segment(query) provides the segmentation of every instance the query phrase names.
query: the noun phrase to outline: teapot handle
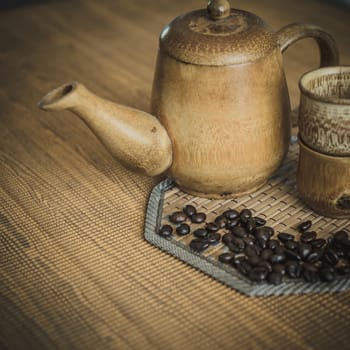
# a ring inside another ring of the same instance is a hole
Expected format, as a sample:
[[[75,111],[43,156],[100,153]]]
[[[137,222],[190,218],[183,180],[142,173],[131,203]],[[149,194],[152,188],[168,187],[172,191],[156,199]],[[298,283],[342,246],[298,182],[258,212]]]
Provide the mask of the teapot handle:
[[[313,25],[309,24],[297,23],[293,23],[281,28],[277,33],[279,46],[282,53],[292,44],[297,41],[304,38],[314,38],[318,45],[320,52],[320,67],[329,66],[335,66],[339,65],[339,52],[335,41],[332,36],[320,27]]]
[[[278,42],[280,46],[281,54],[292,44],[301,39],[306,38],[311,38],[315,39],[318,45],[320,53],[320,67],[329,66],[335,66],[339,65],[339,52],[335,41],[331,35],[325,31],[320,27],[313,25],[309,24],[297,23],[292,23],[282,28],[277,32]],[[297,123],[299,106],[292,110],[291,114],[292,124],[293,127],[297,126]]]

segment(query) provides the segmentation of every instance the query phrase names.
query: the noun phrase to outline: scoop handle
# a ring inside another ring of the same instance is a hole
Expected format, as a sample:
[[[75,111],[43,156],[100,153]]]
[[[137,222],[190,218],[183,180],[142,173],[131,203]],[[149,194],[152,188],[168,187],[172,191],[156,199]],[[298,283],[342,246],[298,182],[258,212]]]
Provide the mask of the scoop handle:
[[[315,25],[300,23],[293,23],[281,28],[277,33],[279,46],[282,53],[292,44],[301,39],[306,38],[311,38],[315,39],[318,45],[320,53],[320,67],[329,66],[335,66],[339,65],[339,52],[335,41],[333,37],[323,29],[320,27]]]

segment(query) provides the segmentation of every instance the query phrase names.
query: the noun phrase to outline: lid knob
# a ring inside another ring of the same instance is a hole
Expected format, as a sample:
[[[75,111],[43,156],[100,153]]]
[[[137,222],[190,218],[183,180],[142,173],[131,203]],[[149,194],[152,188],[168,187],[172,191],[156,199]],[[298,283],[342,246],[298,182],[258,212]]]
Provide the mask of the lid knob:
[[[213,20],[217,20],[225,18],[229,16],[230,14],[230,4],[228,0],[209,0],[208,3],[207,8],[209,15]]]

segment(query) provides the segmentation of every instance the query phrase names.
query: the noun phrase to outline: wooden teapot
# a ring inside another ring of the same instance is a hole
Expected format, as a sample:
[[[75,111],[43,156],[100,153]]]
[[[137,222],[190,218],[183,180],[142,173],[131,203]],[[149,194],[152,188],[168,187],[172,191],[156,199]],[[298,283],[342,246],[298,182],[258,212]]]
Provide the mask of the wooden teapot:
[[[57,110],[68,109],[81,117],[113,155],[125,165],[152,176],[163,173],[172,178],[182,190],[195,195],[213,198],[233,197],[253,191],[262,185],[280,165],[288,150],[290,135],[290,104],[282,60],[282,53],[293,43],[301,38],[314,37],[320,49],[321,66],[338,65],[338,50],[332,37],[318,26],[303,24],[291,24],[275,32],[260,18],[252,13],[231,8],[227,0],[213,0],[208,3],[207,9],[194,11],[176,18],[162,30],[160,37],[159,49],[151,100],[151,111],[153,115],[111,102],[96,96],[79,83],[73,82],[63,85],[47,94],[39,103],[40,108],[47,110]]]

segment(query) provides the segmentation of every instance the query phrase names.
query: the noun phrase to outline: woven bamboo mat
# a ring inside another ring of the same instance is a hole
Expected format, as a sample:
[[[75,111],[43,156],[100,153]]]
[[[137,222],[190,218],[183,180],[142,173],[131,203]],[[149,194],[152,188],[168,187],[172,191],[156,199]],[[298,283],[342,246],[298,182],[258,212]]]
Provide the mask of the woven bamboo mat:
[[[269,180],[267,184],[255,192],[236,199],[220,200],[213,200],[191,196],[183,192],[167,179],[155,188],[150,199],[146,221],[145,236],[148,241],[182,260],[206,273],[212,277],[248,295],[270,295],[330,292],[343,291],[350,288],[350,280],[348,276],[339,277],[331,283],[320,282],[314,283],[307,283],[301,279],[294,280],[286,278],[283,284],[277,286],[273,286],[266,283],[253,283],[239,273],[233,268],[218,262],[218,256],[228,250],[223,243],[210,247],[202,253],[193,253],[188,246],[190,241],[194,238],[193,234],[182,236],[174,235],[170,240],[160,237],[157,233],[160,226],[169,223],[169,215],[176,211],[182,210],[185,205],[190,204],[196,207],[198,211],[206,213],[207,217],[206,222],[213,222],[216,217],[228,209],[236,209],[240,211],[245,208],[249,208],[254,214],[267,220],[267,225],[273,227],[276,235],[280,232],[286,232],[294,234],[298,240],[299,232],[295,229],[299,223],[308,220],[313,222],[312,230],[317,232],[319,238],[326,238],[341,229],[350,229],[349,220],[330,219],[316,214],[303,203],[298,197],[295,180],[296,176],[298,152],[299,148],[296,142],[291,146],[286,160],[273,178]],[[197,224],[191,224],[191,232],[201,226]]]

